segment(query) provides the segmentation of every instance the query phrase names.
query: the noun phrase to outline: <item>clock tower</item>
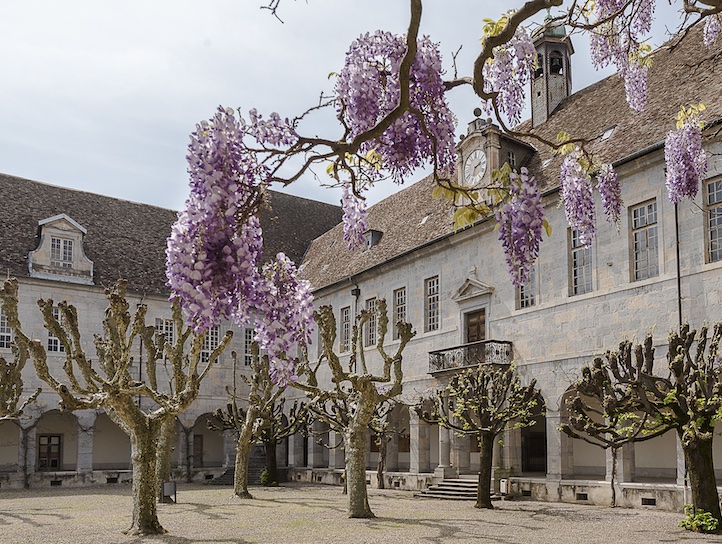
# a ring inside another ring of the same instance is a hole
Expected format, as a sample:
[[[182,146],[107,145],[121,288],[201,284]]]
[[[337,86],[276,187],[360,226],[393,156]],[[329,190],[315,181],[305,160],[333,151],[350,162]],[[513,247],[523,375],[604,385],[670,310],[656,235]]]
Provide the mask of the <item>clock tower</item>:
[[[501,166],[504,162],[500,162],[500,129],[492,123],[490,119],[484,120],[480,118],[481,110],[477,108],[473,111],[476,117],[468,124],[467,133],[457,146],[457,170],[458,176],[457,183],[461,186],[470,188],[481,189],[489,185],[492,179],[491,172]]]

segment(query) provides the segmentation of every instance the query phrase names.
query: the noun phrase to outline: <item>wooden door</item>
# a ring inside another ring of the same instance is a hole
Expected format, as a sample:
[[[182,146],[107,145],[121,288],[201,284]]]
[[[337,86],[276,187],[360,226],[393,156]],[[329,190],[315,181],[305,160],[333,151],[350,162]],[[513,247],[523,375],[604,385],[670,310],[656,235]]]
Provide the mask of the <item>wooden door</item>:
[[[486,326],[485,313],[485,309],[479,310],[466,314],[466,343],[476,342],[485,340],[485,330]]]

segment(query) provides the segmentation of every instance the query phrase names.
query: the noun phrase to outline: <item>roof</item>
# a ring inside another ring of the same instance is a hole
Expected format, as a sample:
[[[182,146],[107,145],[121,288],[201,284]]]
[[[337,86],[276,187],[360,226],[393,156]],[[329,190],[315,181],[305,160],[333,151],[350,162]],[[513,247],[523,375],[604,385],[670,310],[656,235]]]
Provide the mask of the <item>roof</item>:
[[[675,47],[665,46],[656,51],[649,71],[647,104],[643,113],[637,113],[626,105],[623,79],[614,74],[564,99],[546,123],[532,129],[531,119],[516,128],[554,141],[559,132],[564,131],[574,138],[583,138],[591,141],[587,149],[608,163],[614,163],[663,141],[669,130],[675,127],[676,114],[682,104],[705,102],[707,108],[704,119],[722,118],[722,38],[711,48],[703,47],[700,25],[696,27]],[[380,243],[368,250],[361,248],[349,253],[344,243],[342,226],[338,226],[314,241],[307,252],[304,272],[315,290],[328,286],[453,233],[452,204],[443,199],[432,199],[433,180],[427,177],[369,208],[368,228],[384,232]],[[546,191],[558,187],[562,159],[531,138],[526,139],[539,150],[528,166],[531,173]],[[611,137],[602,141],[602,134],[612,126],[616,127]],[[421,221],[428,215],[429,219],[421,226]]]
[[[177,216],[176,211],[82,191],[65,188],[0,173],[0,190],[4,203],[0,208],[0,270],[19,277],[28,277],[27,254],[38,246],[38,222],[53,216],[65,214],[88,230],[83,240],[85,253],[94,263],[94,285],[110,286],[120,277],[127,279],[129,289],[150,294],[167,294],[165,268],[166,239]],[[283,250],[294,262],[300,263],[311,240],[340,221],[342,213],[340,207],[324,203],[270,191],[270,209],[263,209],[260,216],[265,242],[264,253],[268,258]]]

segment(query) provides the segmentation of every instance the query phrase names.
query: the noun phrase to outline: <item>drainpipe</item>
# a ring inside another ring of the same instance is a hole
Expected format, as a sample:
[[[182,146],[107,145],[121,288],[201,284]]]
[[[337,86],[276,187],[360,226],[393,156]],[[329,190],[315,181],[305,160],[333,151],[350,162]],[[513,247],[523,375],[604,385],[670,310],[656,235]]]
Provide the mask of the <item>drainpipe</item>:
[[[354,298],[353,321],[354,325],[356,322],[356,317],[358,314],[358,307],[359,299],[361,291],[357,283],[354,282],[352,276],[349,276],[349,282],[354,285],[353,289],[351,290],[351,294]],[[353,367],[352,372],[354,372],[357,370]],[[358,332],[361,334],[361,331]]]
[[[676,271],[677,293],[678,324],[681,329],[683,323],[682,318],[682,307],[681,284],[681,274],[680,251],[679,219],[678,214],[678,204],[674,203],[674,211],[676,242]]]

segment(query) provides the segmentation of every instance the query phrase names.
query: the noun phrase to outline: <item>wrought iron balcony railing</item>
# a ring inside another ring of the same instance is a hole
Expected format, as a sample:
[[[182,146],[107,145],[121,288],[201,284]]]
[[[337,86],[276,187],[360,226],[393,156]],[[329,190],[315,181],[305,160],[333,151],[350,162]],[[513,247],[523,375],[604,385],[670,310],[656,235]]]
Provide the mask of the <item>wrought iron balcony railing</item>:
[[[494,364],[507,365],[512,363],[512,342],[508,341],[485,340],[466,344],[442,350],[438,350],[429,352],[429,373],[432,374],[448,370],[475,366],[481,364]]]

